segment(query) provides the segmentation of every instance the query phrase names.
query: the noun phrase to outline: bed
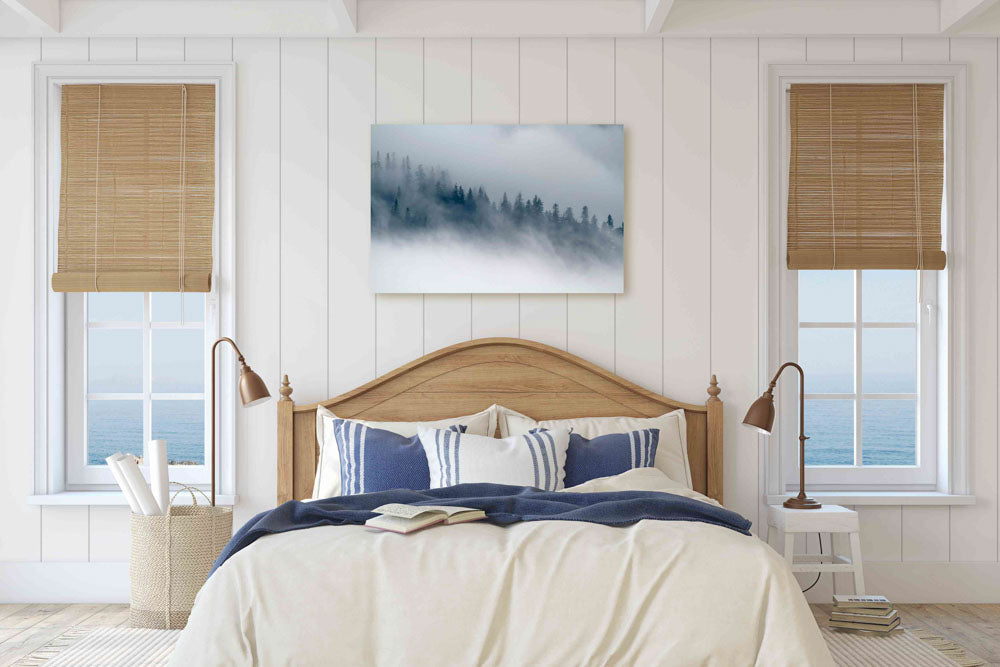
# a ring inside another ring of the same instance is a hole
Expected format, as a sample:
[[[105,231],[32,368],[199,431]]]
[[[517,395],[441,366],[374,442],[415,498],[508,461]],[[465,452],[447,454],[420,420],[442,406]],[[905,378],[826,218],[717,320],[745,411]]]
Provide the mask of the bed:
[[[824,665],[833,663],[804,599],[784,560],[758,538],[699,522],[641,520],[626,527],[564,521],[523,522],[504,527],[479,523],[450,526],[405,536],[378,532],[363,526],[321,526],[262,537],[227,560],[203,586],[171,664],[565,665],[572,664]],[[344,418],[386,421],[432,420],[476,412],[497,403],[539,420],[581,417],[655,417],[671,410],[684,410],[691,485],[680,484],[653,468],[642,468],[577,486],[580,492],[612,492],[630,489],[668,493],[710,504],[722,504],[722,404],[718,382],[712,376],[704,405],[688,404],[660,396],[562,350],[526,340],[493,338],[461,343],[427,355],[354,390],[318,404],[295,406],[290,380],[285,376],[278,405],[278,503],[311,497],[318,458],[316,416],[321,406]]]

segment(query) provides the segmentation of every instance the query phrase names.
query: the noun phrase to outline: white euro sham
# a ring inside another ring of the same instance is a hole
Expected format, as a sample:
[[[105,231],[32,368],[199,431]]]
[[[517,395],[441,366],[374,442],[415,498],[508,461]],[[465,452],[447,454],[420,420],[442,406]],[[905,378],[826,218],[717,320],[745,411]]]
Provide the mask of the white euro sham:
[[[464,483],[484,482],[534,487],[550,491],[560,490],[564,487],[566,454],[569,441],[569,431],[565,429],[548,430],[543,433],[529,434],[499,439],[466,433],[424,428],[417,431],[428,462],[431,488],[439,488]]]

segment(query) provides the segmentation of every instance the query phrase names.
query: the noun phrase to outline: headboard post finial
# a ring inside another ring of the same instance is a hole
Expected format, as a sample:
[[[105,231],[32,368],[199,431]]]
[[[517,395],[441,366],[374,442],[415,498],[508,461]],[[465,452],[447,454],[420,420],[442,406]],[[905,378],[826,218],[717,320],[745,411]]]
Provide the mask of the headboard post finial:
[[[723,504],[723,403],[719,397],[721,391],[715,374],[712,374],[709,386],[707,390],[709,397],[706,402],[707,412],[707,449],[706,453],[708,470],[707,481],[707,495]]]
[[[710,385],[707,389],[707,393],[708,393],[710,397],[707,401],[717,401],[721,400],[718,398],[721,392],[721,388],[719,387],[716,375],[712,374],[711,378]]]
[[[277,410],[277,502],[280,504],[293,499],[294,495],[294,403],[290,397],[293,390],[285,373],[279,391],[282,397],[276,402]]]

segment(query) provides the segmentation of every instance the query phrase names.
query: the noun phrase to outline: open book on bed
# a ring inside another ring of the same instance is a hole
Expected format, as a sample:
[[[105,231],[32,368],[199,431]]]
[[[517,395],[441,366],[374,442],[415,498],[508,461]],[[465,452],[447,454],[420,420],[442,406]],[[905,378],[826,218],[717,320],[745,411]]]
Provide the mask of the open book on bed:
[[[485,519],[485,511],[478,509],[454,506],[420,505],[421,506],[398,503],[390,503],[371,510],[380,515],[368,520],[365,525],[379,529],[398,533],[407,534],[440,523],[447,525]]]

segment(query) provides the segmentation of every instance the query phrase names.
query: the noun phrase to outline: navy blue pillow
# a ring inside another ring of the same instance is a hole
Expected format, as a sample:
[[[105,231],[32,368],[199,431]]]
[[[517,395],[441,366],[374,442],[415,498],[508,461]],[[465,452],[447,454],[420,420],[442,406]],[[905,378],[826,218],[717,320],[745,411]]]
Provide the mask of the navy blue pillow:
[[[593,479],[615,475],[636,468],[653,466],[658,442],[659,428],[638,430],[626,433],[610,434],[599,436],[589,440],[575,433],[571,433],[565,465],[565,487],[571,487]]]
[[[430,488],[429,469],[425,453],[418,436],[407,437],[385,430],[368,427],[356,421],[335,419],[333,423],[333,430],[341,466],[341,495],[350,495],[397,489],[426,490]],[[449,430],[466,433],[467,425],[452,425]]]

